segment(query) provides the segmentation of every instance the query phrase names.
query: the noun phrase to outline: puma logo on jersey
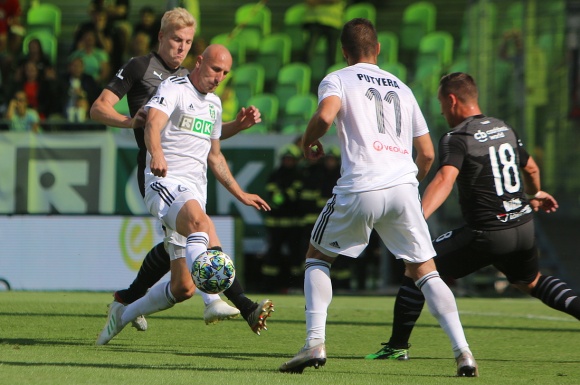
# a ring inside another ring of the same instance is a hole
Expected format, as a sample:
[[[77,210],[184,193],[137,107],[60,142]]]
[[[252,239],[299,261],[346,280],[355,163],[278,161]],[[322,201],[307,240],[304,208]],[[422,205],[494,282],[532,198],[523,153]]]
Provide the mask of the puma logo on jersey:
[[[162,73],[157,73],[154,69],[153,74],[159,78],[161,81],[162,79]]]

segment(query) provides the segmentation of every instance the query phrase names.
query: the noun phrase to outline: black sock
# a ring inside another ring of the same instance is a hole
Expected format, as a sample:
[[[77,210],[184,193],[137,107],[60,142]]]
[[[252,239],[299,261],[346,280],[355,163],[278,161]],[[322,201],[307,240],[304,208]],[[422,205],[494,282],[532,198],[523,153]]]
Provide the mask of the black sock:
[[[234,304],[237,309],[239,309],[244,319],[248,319],[247,318],[255,308],[256,304],[244,294],[244,290],[242,286],[239,282],[237,276],[231,285],[228,289],[224,291],[224,295]]]
[[[541,275],[536,285],[532,290],[530,294],[537,298],[550,307],[568,314],[571,315],[580,320],[580,299],[576,293],[568,287],[566,283],[555,277]]]
[[[390,347],[398,349],[406,349],[410,346],[408,342],[415,324],[421,313],[425,300],[423,294],[416,286],[413,280],[405,275],[396,297],[394,308],[394,314],[392,330],[392,334],[389,343]]]
[[[120,296],[123,302],[127,304],[131,303],[144,296],[149,288],[159,281],[170,269],[170,262],[169,255],[165,249],[163,241],[152,248],[146,256],[140,268],[136,278],[128,289],[116,291],[116,295]]]
[[[252,300],[245,296],[243,288],[236,277],[229,288],[224,291],[224,295],[239,309],[244,319],[247,319],[248,315],[255,309],[256,305]],[[220,246],[213,246],[208,249],[213,250],[223,251]]]

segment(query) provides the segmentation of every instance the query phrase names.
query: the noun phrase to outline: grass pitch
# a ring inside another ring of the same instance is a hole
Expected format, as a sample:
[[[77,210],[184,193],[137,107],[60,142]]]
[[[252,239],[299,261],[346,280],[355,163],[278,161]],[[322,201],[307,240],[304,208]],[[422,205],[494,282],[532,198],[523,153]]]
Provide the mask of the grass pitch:
[[[269,330],[256,337],[242,318],[208,326],[203,323],[203,304],[199,296],[168,310],[148,317],[149,331],[140,333],[128,326],[106,346],[95,346],[94,341],[106,321],[106,306],[112,298],[110,293],[44,292],[0,292],[0,384],[141,384],[293,384],[398,384],[454,384],[460,382],[474,382],[480,384],[580,384],[580,324],[574,318],[551,309],[534,299],[458,299],[461,317],[468,340],[479,364],[481,377],[476,379],[454,378],[455,368],[449,341],[425,308],[411,339],[410,362],[363,360],[366,354],[376,351],[389,337],[394,297],[356,297],[336,296],[330,306],[327,330],[327,365],[319,370],[307,368],[302,375],[283,374],[276,371],[280,364],[293,356],[302,345],[305,337],[304,300],[302,296],[271,296],[277,309],[269,323]],[[263,299],[261,295],[250,295],[255,299]]]

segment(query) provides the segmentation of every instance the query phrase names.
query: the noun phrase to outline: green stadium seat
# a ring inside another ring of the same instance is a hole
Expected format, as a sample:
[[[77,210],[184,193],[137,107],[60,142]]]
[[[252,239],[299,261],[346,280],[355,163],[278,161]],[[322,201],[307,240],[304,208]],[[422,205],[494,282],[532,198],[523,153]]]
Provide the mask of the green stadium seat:
[[[399,38],[400,47],[405,50],[412,51],[416,51],[419,47],[420,39],[425,35],[431,32],[435,31],[436,15],[436,8],[433,3],[426,1],[421,1],[410,4],[403,11],[402,23]]]
[[[304,131],[306,125],[316,110],[318,105],[317,97],[310,93],[305,95],[293,95],[281,109],[282,115],[280,119],[280,124],[283,128],[283,129],[293,125],[301,127],[301,130]]]
[[[344,68],[347,67],[347,63],[343,61],[344,62],[339,62],[331,66],[327,69],[327,74]]]
[[[279,105],[278,99],[275,94],[265,93],[252,96],[248,102],[248,105],[252,105],[256,107],[260,110],[262,122],[257,124],[246,130],[242,131],[243,134],[259,133],[267,133],[274,132],[277,126],[277,124]]]
[[[380,44],[380,52],[378,58],[378,64],[380,65],[384,63],[396,63],[398,60],[398,55],[399,41],[398,37],[395,33],[386,31],[381,31],[383,32],[378,32],[377,37]]]
[[[408,73],[407,69],[405,65],[399,62],[395,63],[385,63],[380,65],[380,68],[392,74],[398,78],[402,81],[406,83],[407,81],[407,73]]]
[[[450,73],[459,72],[470,73],[469,66],[469,61],[466,55],[462,55],[455,58],[448,71]]]
[[[303,28],[303,22],[307,7],[305,3],[291,5],[284,13],[284,26],[283,30],[290,37],[292,45],[292,57],[297,58],[302,55],[307,36]]]
[[[418,67],[428,62],[432,62],[437,63],[444,69],[450,65],[451,65],[453,57],[453,50],[454,44],[452,35],[448,32],[444,31],[435,31],[426,35],[421,38],[416,59]]]
[[[502,11],[500,16],[501,22],[498,23],[498,33],[501,34],[508,31],[513,30],[523,31],[524,26],[525,14],[525,10],[524,5],[521,1],[517,1],[511,0]]]
[[[317,44],[314,55],[307,64],[311,67],[312,79],[313,83],[316,84],[321,81],[328,71],[328,68],[332,67],[334,64],[344,61],[337,58],[331,63],[326,63],[327,59],[326,57],[327,53],[327,41],[324,39],[320,39]],[[342,55],[340,44],[338,42],[337,57],[339,53]]]
[[[265,80],[267,87],[272,86],[276,79],[281,68],[290,62],[291,54],[291,39],[286,33],[277,33],[264,37],[262,40],[255,61],[263,66],[265,70]]]
[[[265,75],[265,71],[261,64],[257,63],[247,63],[240,66],[232,71],[232,87],[235,93],[237,99],[240,106],[247,106],[250,98],[258,94],[260,94],[264,91]]]
[[[362,2],[361,3],[357,3],[347,6],[344,13],[344,21],[345,23],[355,18],[364,18],[370,20],[376,26],[376,9],[374,5],[370,3]]]
[[[247,52],[253,55],[257,53],[262,38],[269,35],[271,31],[271,10],[261,2],[257,3],[246,4],[239,7],[235,10],[235,28],[234,35],[246,43],[246,52]]]
[[[56,5],[48,3],[40,3],[30,7],[26,14],[26,22],[27,32],[29,33],[40,30],[48,31],[57,37],[60,36],[61,28],[61,10]]]
[[[49,57],[52,65],[56,65],[58,57],[58,41],[56,37],[50,32],[45,30],[39,30],[32,32],[28,33],[23,40],[23,53],[28,54],[29,43],[31,40],[38,39],[42,48],[43,52]]]
[[[219,44],[223,45],[228,48],[232,56],[233,60],[233,68],[236,68],[240,65],[246,63],[246,47],[243,40],[238,37],[233,37],[228,33],[223,33],[215,36],[210,40],[210,44]]]
[[[275,86],[274,87],[274,92],[278,99],[281,105],[285,105],[290,98],[295,95],[304,95],[310,93],[311,81],[311,69],[307,64],[299,62],[291,63],[286,65],[279,70]]]

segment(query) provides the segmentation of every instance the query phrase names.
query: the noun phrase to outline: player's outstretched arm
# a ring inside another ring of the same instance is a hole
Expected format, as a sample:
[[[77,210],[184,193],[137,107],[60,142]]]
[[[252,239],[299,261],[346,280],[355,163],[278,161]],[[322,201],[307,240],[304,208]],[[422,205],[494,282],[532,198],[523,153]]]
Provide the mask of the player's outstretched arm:
[[[255,194],[251,194],[243,191],[233,176],[231,172],[224,156],[221,150],[219,140],[211,139],[211,148],[208,157],[208,166],[213,172],[217,180],[234,196],[241,202],[248,206],[252,206],[258,210],[270,211],[270,206],[262,198]]]
[[[150,168],[154,175],[160,177],[166,177],[168,168],[163,152],[161,142],[161,132],[168,120],[168,116],[163,112],[154,108],[149,108],[147,119],[145,126],[144,138],[147,149],[151,156]]]
[[[432,180],[426,188],[421,201],[425,219],[428,219],[445,201],[451,192],[456,179],[460,171],[456,167],[449,165],[443,165],[438,171]]]
[[[413,145],[416,151],[417,155],[415,160],[418,170],[417,178],[420,182],[425,178],[430,170],[435,158],[435,153],[432,140],[428,133],[418,137],[413,138]]]
[[[531,196],[527,196],[530,202],[530,205],[534,211],[543,211],[547,213],[551,213],[556,211],[559,206],[555,198],[548,193],[544,191],[540,190],[535,194]]]
[[[228,122],[222,124],[222,131],[220,139],[223,140],[227,139],[246,129],[250,128],[256,124],[261,122],[261,113],[258,108],[254,106],[251,106],[246,108],[242,107],[238,113],[235,120]]]
[[[121,114],[116,111],[114,107],[116,103],[120,100],[118,96],[108,89],[104,89],[91,107],[90,112],[90,118],[108,126],[123,128],[132,128],[133,122],[132,118]]]
[[[314,160],[318,159],[324,156],[324,150],[322,145],[319,140],[323,136],[327,133],[333,122],[341,107],[341,99],[337,96],[328,96],[321,101],[316,111],[310,120],[302,139],[302,149],[304,154],[307,159]]]
[[[547,213],[555,212],[558,208],[558,204],[554,197],[540,188],[540,171],[534,159],[530,155],[525,167],[522,167],[524,184],[524,189],[526,196],[530,201],[530,205],[534,211],[543,211]]]

